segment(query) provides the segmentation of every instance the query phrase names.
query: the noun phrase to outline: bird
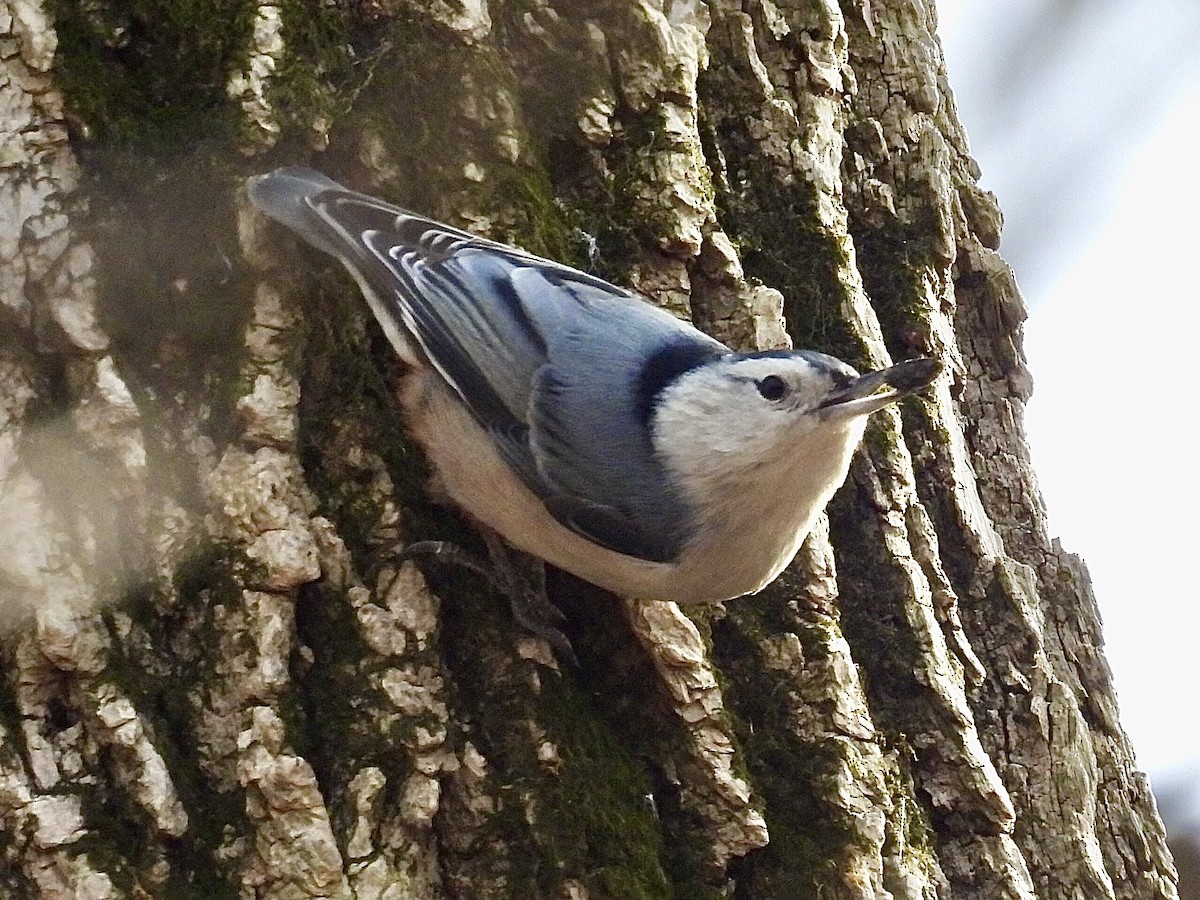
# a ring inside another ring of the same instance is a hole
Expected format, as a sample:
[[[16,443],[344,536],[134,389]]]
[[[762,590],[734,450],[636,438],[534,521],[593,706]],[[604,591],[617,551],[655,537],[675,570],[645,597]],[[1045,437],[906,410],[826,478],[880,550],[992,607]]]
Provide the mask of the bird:
[[[441,223],[343,186],[312,168],[286,167],[248,179],[246,193],[255,207],[346,266],[406,369],[397,392],[408,430],[425,452],[443,494],[471,518],[519,549],[604,589],[631,599],[711,605],[760,591],[783,571],[845,477],[869,415],[933,383],[943,365],[925,356],[863,374],[836,358],[811,349],[737,352],[635,293],[582,271]]]

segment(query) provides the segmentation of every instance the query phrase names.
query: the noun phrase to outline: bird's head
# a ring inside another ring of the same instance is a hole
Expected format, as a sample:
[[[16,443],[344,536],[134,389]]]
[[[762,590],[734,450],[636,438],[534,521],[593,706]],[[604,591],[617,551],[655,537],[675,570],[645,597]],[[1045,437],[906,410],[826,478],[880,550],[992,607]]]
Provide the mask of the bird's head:
[[[779,351],[748,354],[728,354],[684,373],[658,396],[653,424],[654,446],[677,477],[710,479],[728,473],[752,474],[770,465],[779,470],[833,469],[839,484],[850,455],[860,438],[868,415],[930,384],[942,369],[941,362],[928,358],[915,359],[862,375],[836,358],[812,351]]]

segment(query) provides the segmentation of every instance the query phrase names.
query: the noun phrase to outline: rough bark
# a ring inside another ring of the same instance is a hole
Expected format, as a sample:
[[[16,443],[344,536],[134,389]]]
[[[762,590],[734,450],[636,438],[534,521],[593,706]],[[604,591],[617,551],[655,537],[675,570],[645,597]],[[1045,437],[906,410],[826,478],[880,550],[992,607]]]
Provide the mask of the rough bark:
[[[0,890],[13,897],[515,897],[1174,898],[1174,871],[1147,784],[1121,728],[1085,567],[1050,538],[1025,443],[1022,407],[1032,388],[1021,350],[1022,299],[998,250],[1001,214],[979,186],[940,58],[933,9],[922,1],[686,0],[392,0],[327,4],[233,0],[0,0],[0,593],[4,676],[0,693]],[[932,396],[876,417],[848,481],[789,571],[765,592],[715,611],[616,598],[550,571],[581,668],[560,670],[543,641],[521,632],[485,581],[451,568],[396,562],[405,542],[432,537],[479,546],[466,521],[437,504],[391,398],[397,367],[349,281],[324,259],[310,259],[246,206],[241,179],[283,161],[309,161],[359,188],[628,284],[743,349],[797,343],[867,366],[932,352],[951,368]]]

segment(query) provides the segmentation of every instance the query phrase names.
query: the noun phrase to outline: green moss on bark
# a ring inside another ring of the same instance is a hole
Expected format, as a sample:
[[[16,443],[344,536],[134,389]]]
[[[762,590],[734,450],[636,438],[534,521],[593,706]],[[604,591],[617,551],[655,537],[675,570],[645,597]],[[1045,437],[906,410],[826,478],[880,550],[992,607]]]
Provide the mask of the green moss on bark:
[[[713,179],[719,221],[736,246],[747,277],[777,289],[783,294],[786,325],[796,347],[822,350],[853,363],[864,358],[864,345],[845,320],[850,262],[845,239],[821,224],[818,190],[795,171],[782,172],[763,151],[744,118],[720,113],[743,102],[757,104],[734,74],[713,68],[700,79],[703,148]]]
[[[323,133],[338,118],[347,113],[358,88],[369,75],[361,68],[355,71],[350,45],[350,32],[345,14],[335,5],[315,0],[276,0],[279,4],[284,54],[268,82],[265,96],[283,126],[292,126],[303,134]]]
[[[928,334],[931,300],[937,296],[937,279],[942,277],[942,265],[938,258],[930,235],[935,234],[936,220],[930,210],[921,221],[906,224],[892,219],[885,225],[873,225],[852,216],[850,222],[850,232],[855,244],[858,268],[866,291],[871,300],[890,352],[897,359],[910,357],[925,347],[921,335]]]
[[[857,838],[851,829],[839,824],[846,812],[828,808],[822,783],[836,777],[839,771],[856,764],[852,747],[847,740],[803,741],[797,734],[792,706],[798,699],[780,685],[778,672],[771,669],[758,651],[762,639],[788,630],[800,636],[806,657],[823,655],[826,640],[815,623],[802,621],[769,595],[739,600],[737,608],[714,628],[716,658],[727,678],[726,699],[740,748],[756,793],[763,798],[771,840],[768,846],[752,853],[734,866],[741,890],[754,897],[803,898],[821,896],[824,884],[838,879],[838,862]]]
[[[111,143],[165,151],[185,148],[198,138],[229,138],[239,118],[224,89],[230,74],[247,61],[256,4],[250,0],[119,0],[109,3],[89,3],[82,0],[49,0],[59,40],[54,71],[76,125],[85,135]]]
[[[888,762],[883,774],[891,805],[892,812],[888,819],[885,852],[902,860],[910,869],[922,872],[930,883],[938,883],[937,837],[927,809],[917,797],[917,790],[912,771],[915,754],[904,734],[893,732],[884,736],[885,747],[889,749]]]
[[[88,856],[120,885],[130,885],[140,880],[139,869],[155,866],[159,849],[170,863],[168,883],[158,888],[164,896],[230,898],[237,896],[234,885],[212,861],[233,838],[250,834],[242,791],[216,792],[199,751],[202,743],[195,731],[197,694],[217,678],[221,638],[212,612],[217,605],[232,607],[243,603],[244,572],[251,562],[229,543],[211,542],[198,547],[175,569],[173,583],[176,600],[168,609],[148,591],[134,591],[117,607],[137,624],[128,646],[126,629],[118,626],[111,611],[103,614],[115,652],[108,654],[104,677],[124,693],[151,724],[153,744],[171,774],[171,783],[189,819],[184,837],[164,840],[147,814],[124,794],[83,794],[93,804],[84,810],[89,830]],[[147,669],[155,671],[155,678],[146,678]]]
[[[502,597],[463,582],[469,577],[454,570],[430,573],[445,602],[445,649],[457,692],[460,719],[468,724],[467,738],[487,757],[499,802],[497,811],[475,842],[485,847],[492,837],[511,849],[510,896],[557,896],[565,880],[582,882],[592,895],[632,898],[669,898],[673,894],[662,863],[664,848],[652,796],[653,787],[641,761],[608,721],[604,711],[569,678],[541,669],[536,693],[530,694],[531,664],[511,657],[513,624]]]

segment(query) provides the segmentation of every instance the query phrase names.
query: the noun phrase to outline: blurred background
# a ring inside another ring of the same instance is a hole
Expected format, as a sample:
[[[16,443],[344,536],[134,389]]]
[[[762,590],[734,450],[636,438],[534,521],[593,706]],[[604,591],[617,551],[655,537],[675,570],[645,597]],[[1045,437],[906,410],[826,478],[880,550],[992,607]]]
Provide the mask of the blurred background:
[[[960,116],[987,187],[997,195],[1006,218],[1001,251],[1012,266],[1031,310],[1025,344],[1036,386],[1027,414],[1033,456],[1054,533],[1089,565],[1105,624],[1107,657],[1114,671],[1123,724],[1152,783],[1181,873],[1180,897],[1200,899],[1200,724],[1195,700],[1200,662],[1200,581],[1190,567],[1200,555],[1196,514],[1200,507],[1200,428],[1191,401],[1200,320],[1200,6],[1196,0],[936,0],[940,35]]]

